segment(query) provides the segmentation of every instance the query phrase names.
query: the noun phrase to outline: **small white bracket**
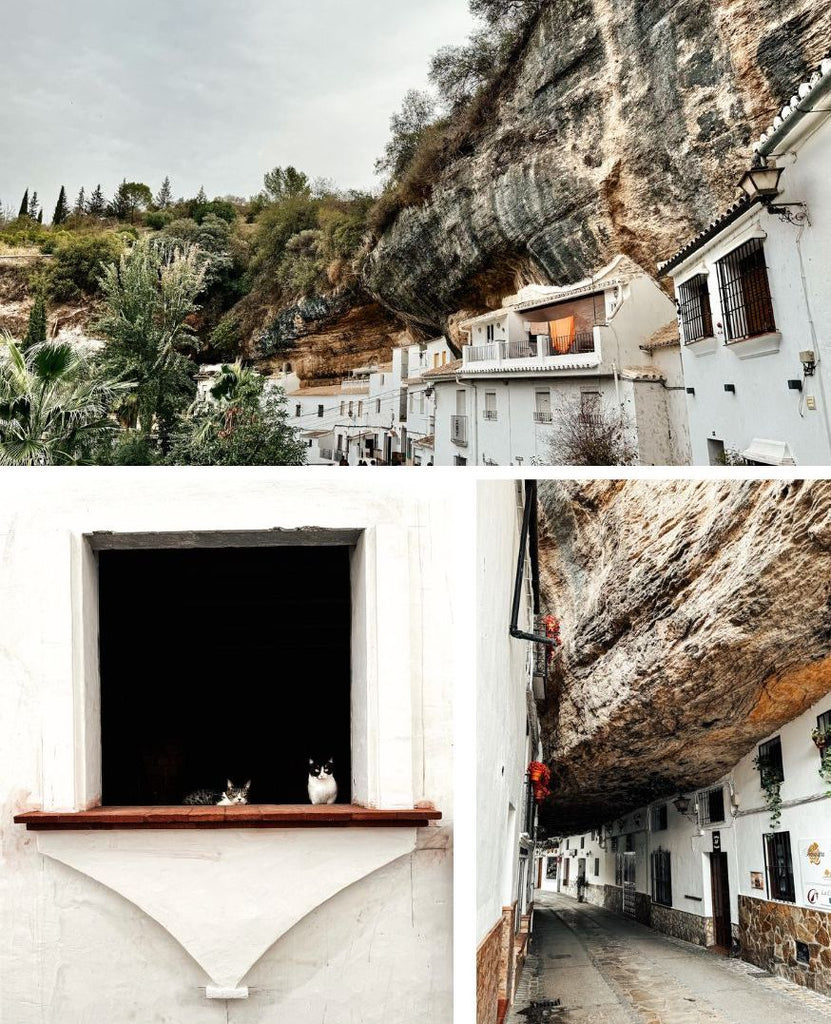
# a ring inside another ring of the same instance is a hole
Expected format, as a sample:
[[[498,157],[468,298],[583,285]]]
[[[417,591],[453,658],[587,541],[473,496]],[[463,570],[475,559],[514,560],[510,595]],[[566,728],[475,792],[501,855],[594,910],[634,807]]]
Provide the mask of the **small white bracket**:
[[[249,998],[249,991],[248,987],[236,988],[212,986],[206,986],[206,998],[214,1000],[240,1000]]]

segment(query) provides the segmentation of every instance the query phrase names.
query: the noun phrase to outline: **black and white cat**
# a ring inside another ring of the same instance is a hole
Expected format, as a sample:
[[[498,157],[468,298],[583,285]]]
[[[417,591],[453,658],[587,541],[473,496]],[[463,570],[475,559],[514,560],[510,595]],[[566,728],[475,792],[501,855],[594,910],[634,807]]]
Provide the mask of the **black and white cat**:
[[[244,805],[248,803],[248,794],[251,784],[250,780],[242,787],[236,787],[229,778],[225,791],[221,792],[206,789],[198,790],[185,797],[183,803],[187,805],[210,806],[225,806]]]
[[[330,757],[329,761],[316,761],[310,757],[309,764],[308,795],[312,805],[331,805],[336,803],[338,792],[337,784],[334,775],[334,759]]]

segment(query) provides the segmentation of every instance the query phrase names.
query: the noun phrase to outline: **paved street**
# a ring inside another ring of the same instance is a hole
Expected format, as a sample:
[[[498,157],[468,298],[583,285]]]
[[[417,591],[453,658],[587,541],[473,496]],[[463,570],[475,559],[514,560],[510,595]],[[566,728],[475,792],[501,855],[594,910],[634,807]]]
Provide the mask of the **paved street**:
[[[552,894],[538,894],[534,936],[516,1003],[508,1017],[508,1024],[666,1024],[790,1024],[831,1019],[831,1000],[772,976],[744,962],[712,954],[703,949],[663,935],[594,906]],[[547,1000],[560,1000],[560,1006],[544,1006]]]

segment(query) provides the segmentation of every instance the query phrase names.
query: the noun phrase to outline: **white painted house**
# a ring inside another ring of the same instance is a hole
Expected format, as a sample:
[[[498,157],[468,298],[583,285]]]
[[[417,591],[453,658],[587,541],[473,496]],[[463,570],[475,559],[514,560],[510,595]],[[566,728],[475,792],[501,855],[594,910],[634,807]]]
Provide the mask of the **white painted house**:
[[[744,198],[662,266],[675,282],[679,302],[693,463],[700,466],[741,460],[760,465],[831,465],[831,286],[827,269],[831,263],[831,193],[828,188],[828,169],[831,164],[831,60],[826,60],[810,82],[803,83],[756,146],[755,187],[748,176]]]
[[[687,792],[623,814],[613,822],[598,822],[593,832],[562,837],[557,850],[544,854],[543,888],[578,896],[577,879],[585,878],[585,899],[633,917],[659,930],[702,946],[739,951],[744,959],[798,983],[831,995],[831,966],[828,962],[828,933],[831,918],[831,756],[824,779],[820,776],[821,756],[811,736],[814,730],[828,731],[831,743],[831,694],[752,750],[726,775],[698,792]],[[765,767],[768,782],[780,787],[781,817],[777,822],[762,784],[762,773],[753,762],[758,758]]]
[[[429,371],[439,371],[451,362],[454,356],[445,338],[437,338],[424,343],[416,343],[396,349],[393,354],[394,376],[400,387],[399,429],[401,458],[407,466],[430,466],[435,464],[435,411],[436,407],[435,388],[425,374]]]
[[[658,359],[648,343],[676,320],[673,303],[653,279],[622,255],[593,278],[565,287],[530,286],[505,300],[502,308],[459,324],[469,342],[463,346],[463,358],[426,374],[436,390],[436,465],[522,466],[552,464],[551,439],[565,423],[603,409],[608,417],[622,417],[639,462],[645,465],[686,463],[686,427],[677,395],[682,392],[680,357],[663,349]]]
[[[517,593],[517,632],[533,635],[535,625],[533,584],[535,568],[523,526],[526,507],[536,511],[535,493],[527,495],[521,482],[481,482],[478,488],[478,578],[477,597],[478,663],[477,702],[477,1024],[497,1024],[512,1003],[532,926],[534,877],[533,849],[537,814],[528,777],[529,762],[541,759],[541,746],[534,687],[540,685],[536,644],[512,634],[511,595]],[[517,567],[522,545],[525,549],[523,578],[517,585]]]
[[[413,1020],[452,1020],[452,687],[465,669],[453,643],[454,613],[467,599],[448,522],[454,513],[451,498],[417,481],[370,474],[358,481],[334,473],[301,477],[269,471],[113,471],[97,468],[44,474],[7,471],[2,482],[0,606],[0,771],[3,813],[0,819],[0,1004],[8,1024],[54,1024],[80,1020],[239,1024],[276,1020],[302,1024],[412,1024]],[[305,795],[308,757],[334,754],[340,796],[333,807],[311,807]],[[225,784],[226,772],[238,783],[253,780],[247,806],[181,806],[186,791]]]

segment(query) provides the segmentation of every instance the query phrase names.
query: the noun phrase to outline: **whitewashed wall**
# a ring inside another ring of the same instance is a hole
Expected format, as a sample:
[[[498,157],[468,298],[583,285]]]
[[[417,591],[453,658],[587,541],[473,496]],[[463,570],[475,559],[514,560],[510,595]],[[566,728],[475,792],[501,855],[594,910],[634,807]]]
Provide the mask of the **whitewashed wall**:
[[[454,568],[456,549],[445,523],[458,511],[451,488],[440,494],[421,479],[384,482],[380,475],[354,483],[336,469],[318,475],[237,470],[6,472],[0,481],[0,1016],[11,1024],[78,1024],[93,1021],[244,1024],[269,1020],[321,1024],[409,1024],[419,1018],[449,1021],[451,1016],[452,682],[466,671],[453,645],[454,610],[470,597]],[[89,620],[77,596],[92,571],[80,556],[84,533],[264,531],[279,528],[363,529],[385,538],[367,585],[385,596],[376,652],[379,710],[394,725],[377,746],[378,784],[386,799],[433,802],[445,815],[440,828],[349,831],[348,843],[337,830],[35,834],[12,822],[13,814],[38,807],[80,807],[87,788],[96,788],[87,763],[95,753],[84,749],[84,714],[78,714],[78,680],[95,667],[88,664]],[[241,980],[250,998],[228,1003],[205,1000],[205,986],[212,980],[229,980],[274,905],[281,914],[305,901],[312,905],[262,956]],[[203,927],[183,938],[192,956],[172,936],[201,900],[216,902]],[[228,979],[210,979],[193,955],[218,964]],[[301,844],[302,873],[285,854],[289,844]],[[164,885],[193,885],[194,901]],[[370,867],[349,885],[348,867]],[[318,890],[310,864],[320,863],[321,884]]]

